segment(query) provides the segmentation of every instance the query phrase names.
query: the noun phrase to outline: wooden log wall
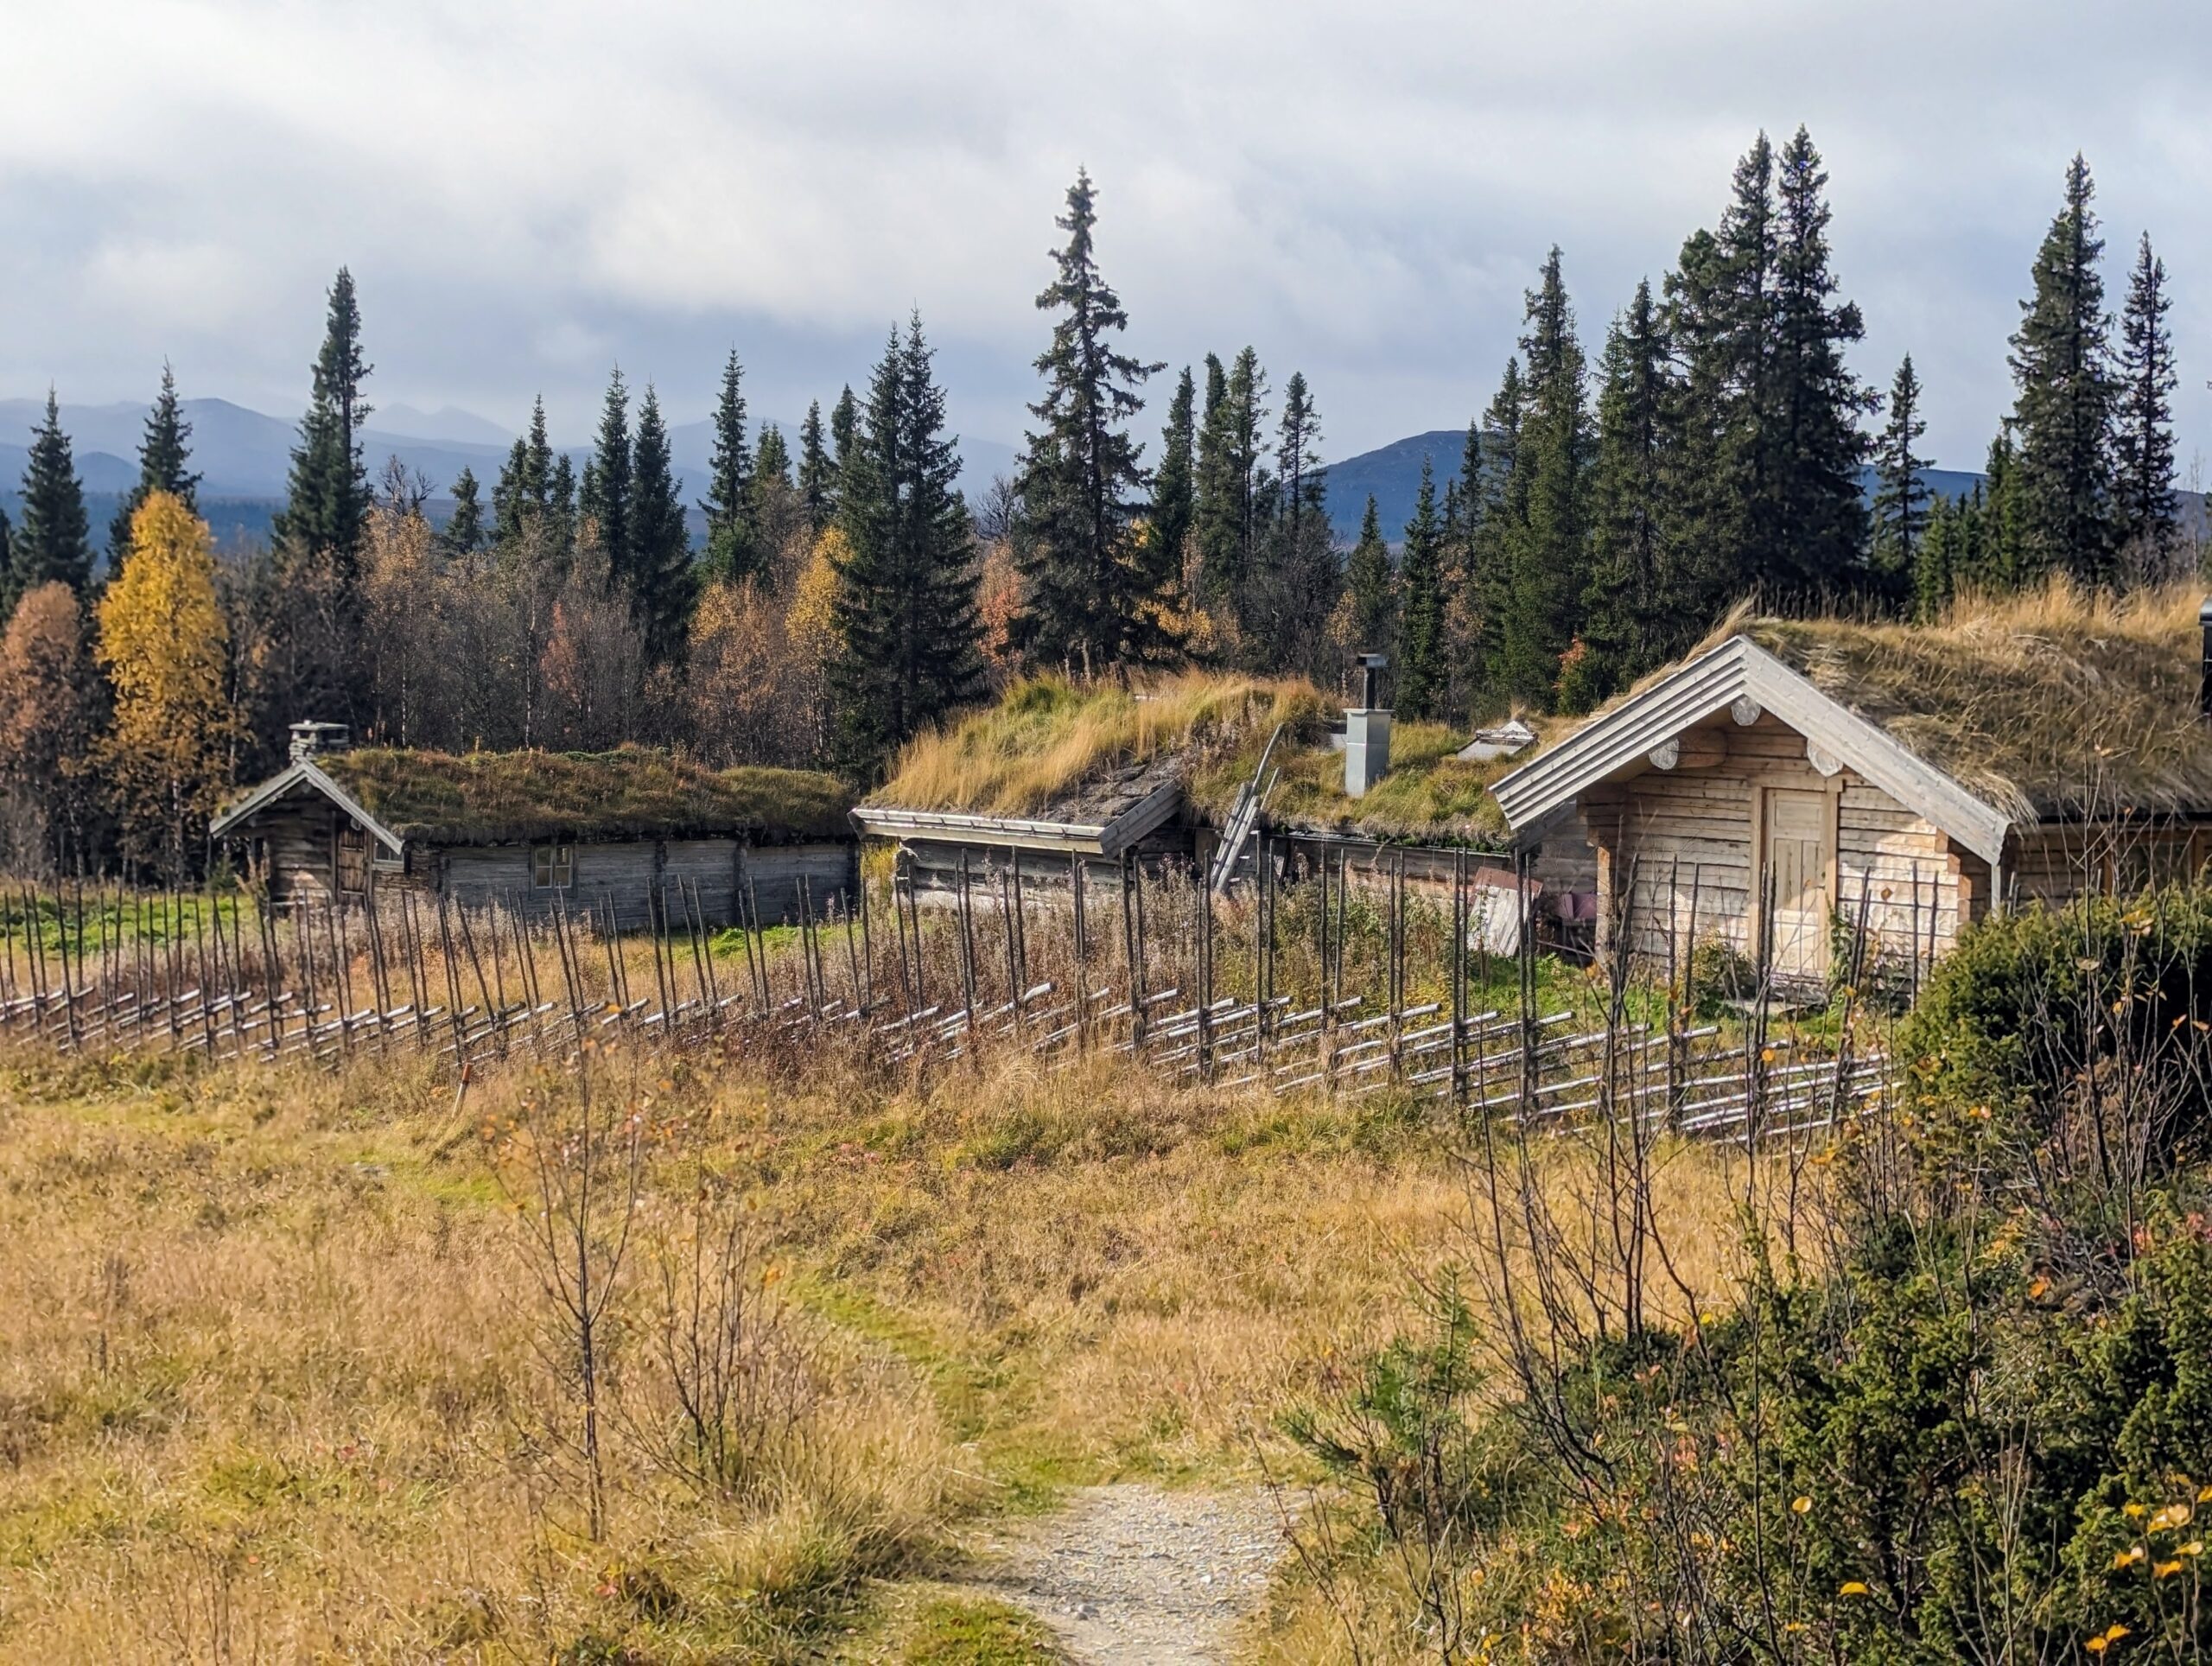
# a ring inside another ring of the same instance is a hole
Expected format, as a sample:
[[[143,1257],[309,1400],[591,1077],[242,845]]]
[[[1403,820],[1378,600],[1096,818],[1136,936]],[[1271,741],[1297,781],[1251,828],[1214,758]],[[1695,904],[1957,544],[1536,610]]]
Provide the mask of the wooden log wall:
[[[1864,912],[1869,959],[1877,968],[1924,968],[1955,944],[1961,925],[1988,905],[1987,865],[1955,847],[1942,831],[1847,767],[1824,773],[1808,759],[1805,737],[1764,713],[1750,726],[1727,722],[1693,733],[1699,744],[1682,749],[1673,769],[1655,768],[1590,795],[1584,808],[1599,850],[1601,918],[1613,919],[1616,887],[1634,881],[1625,912],[1630,949],[1649,961],[1661,960],[1681,941],[1720,942],[1751,959],[1760,952],[1757,924],[1764,884],[1764,795],[1774,788],[1825,795],[1829,803],[1828,869],[1824,888],[1828,912],[1855,922]]]

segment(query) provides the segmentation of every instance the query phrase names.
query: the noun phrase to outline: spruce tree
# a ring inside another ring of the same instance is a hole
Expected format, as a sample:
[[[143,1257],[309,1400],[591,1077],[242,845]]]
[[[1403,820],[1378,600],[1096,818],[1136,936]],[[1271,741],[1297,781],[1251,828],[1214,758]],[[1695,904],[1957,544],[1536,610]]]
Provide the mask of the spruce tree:
[[[1487,467],[1478,466],[1478,503],[1466,510],[1470,529],[1469,575],[1477,665],[1475,685],[1485,696],[1502,700],[1505,685],[1504,641],[1507,622],[1512,608],[1513,536],[1526,511],[1526,480],[1517,465],[1526,406],[1526,391],[1518,356],[1509,359],[1497,391],[1478,424],[1487,438],[1491,456]]]
[[[2120,549],[2128,551],[2135,573],[2155,579],[2168,575],[2180,535],[2170,397],[2177,384],[2171,334],[2164,318],[2171,308],[2163,262],[2154,255],[2146,232],[2142,236],[2122,315],[2117,394],[2115,531]]]
[[[755,501],[757,506],[764,491],[771,485],[788,488],[791,486],[790,451],[779,427],[773,422],[764,424],[760,429],[754,466]]]
[[[595,525],[599,545],[607,561],[611,582],[633,584],[632,526],[633,459],[630,434],[626,387],[618,365],[612,372],[593,453],[584,469],[579,502],[581,514]]]
[[[1913,549],[1910,571],[1911,617],[1924,624],[1938,619],[1952,597],[1961,553],[1961,537],[1969,512],[1963,505],[1938,500],[1928,515],[1924,532]]]
[[[1379,529],[1379,517],[1376,498],[1368,494],[1359,537],[1347,557],[1346,577],[1351,608],[1351,646],[1356,652],[1377,652],[1397,658],[1398,599],[1389,553]]]
[[[2009,423],[2001,427],[1986,455],[1974,550],[1962,551],[1954,572],[1954,589],[1968,588],[1992,593],[2018,588],[2028,582],[2035,562],[2026,545],[2024,493],[2020,490],[2018,454]]]
[[[140,450],[140,479],[121,501],[111,525],[108,549],[111,572],[118,566],[131,544],[131,521],[150,492],[164,491],[178,498],[193,513],[199,513],[195,491],[202,476],[188,469],[191,423],[182,414],[171,366],[165,360],[160,391],[146,420]]]
[[[1168,419],[1162,438],[1161,462],[1154,475],[1152,519],[1147,550],[1155,582],[1163,589],[1172,588],[1182,576],[1184,546],[1192,530],[1194,518],[1196,423],[1194,384],[1189,367],[1181,372],[1168,411]]]
[[[1016,646],[1044,663],[1071,663],[1094,671],[1155,656],[1162,644],[1157,606],[1160,593],[1140,547],[1135,525],[1143,480],[1141,445],[1130,439],[1127,425],[1141,408],[1141,385],[1162,366],[1116,350],[1111,342],[1128,327],[1126,311],[1099,270],[1095,252],[1096,192],[1086,171],[1079,170],[1054,225],[1066,235],[1053,281],[1036,297],[1037,308],[1058,314],[1048,345],[1033,364],[1046,383],[1043,397],[1029,408],[1041,427],[1028,436],[1028,455],[1020,479],[1023,528],[1018,548],[1026,598],[1013,629]]]
[[[578,484],[573,461],[564,450],[550,457],[545,495],[545,514],[554,531],[554,548],[564,557],[573,539],[578,511]]]
[[[2038,251],[2032,270],[2033,296],[2024,302],[2009,359],[2018,392],[2013,423],[2019,448],[2012,488],[2018,496],[2025,577],[2061,569],[2088,584],[2107,584],[2114,572],[2113,429],[2114,394],[2109,358],[2109,322],[2098,264],[2103,248],[2092,205],[2094,188],[2085,160],[2078,153],[2068,167],[2063,204]]]
[[[1829,269],[1827,177],[1806,129],[1800,126],[1782,155],[1779,175],[1770,404],[1759,412],[1761,448],[1770,461],[1774,538],[1758,576],[1786,592],[1830,597],[1853,588],[1862,570],[1870,529],[1860,475],[1868,448],[1859,423],[1878,404],[1847,366],[1845,350],[1863,338],[1864,326],[1856,304],[1834,300],[1838,285]]]
[[[475,553],[484,546],[483,512],[478,482],[471,468],[465,465],[451,485],[454,507],[442,531],[442,544],[449,555],[463,557]]]
[[[634,446],[628,531],[631,602],[645,639],[647,657],[656,664],[670,664],[681,657],[696,592],[683,499],[672,463],[669,435],[652,384],[649,383],[640,407]]]
[[[1718,359],[1707,370],[1712,408],[1705,418],[1715,430],[1714,485],[1726,495],[1709,530],[1733,535],[1713,553],[1732,590],[1749,588],[1769,577],[1783,550],[1785,516],[1781,504],[1783,436],[1776,416],[1777,305],[1780,232],[1773,195],[1775,162],[1770,141],[1763,130],[1734,170],[1731,198],[1709,246],[1712,265],[1690,279],[1706,295],[1705,327],[1684,332],[1688,341]]]
[[[1747,538],[1748,500],[1743,484],[1751,452],[1749,402],[1738,386],[1738,345],[1726,279],[1726,261],[1718,236],[1702,229],[1686,239],[1675,268],[1665,279],[1661,327],[1669,345],[1672,367],[1665,389],[1656,525],[1669,598],[1666,640],[1653,644],[1654,659],[1669,658],[1705,628],[1713,614],[1757,582]]]
[[[341,266],[329,292],[325,339],[313,368],[311,398],[292,457],[286,506],[273,525],[276,537],[299,557],[327,560],[337,579],[340,596],[350,601],[358,574],[359,541],[372,498],[357,432],[373,409],[361,397],[363,384],[372,371],[361,353],[361,321],[354,284],[348,270]]]
[[[1319,451],[1321,436],[1319,416],[1302,373],[1294,371],[1286,386],[1284,407],[1280,419],[1276,474],[1281,486],[1283,511],[1292,538],[1295,540],[1306,518],[1325,515],[1325,490]]]
[[[896,327],[870,381],[867,409],[842,457],[838,522],[847,544],[831,612],[839,645],[828,670],[839,761],[855,779],[873,779],[899,745],[974,696],[982,677],[973,526],[957,487],[957,442],[944,433],[944,403],[917,314],[903,342]]]
[[[1235,618],[1266,517],[1268,498],[1260,467],[1266,380],[1253,348],[1246,347],[1225,370],[1216,355],[1208,354],[1204,415],[1198,437],[1193,519],[1198,544],[1201,594],[1206,606]]]
[[[1227,374],[1217,355],[1207,354],[1203,415],[1197,436],[1193,522],[1198,544],[1200,599],[1206,607],[1227,612],[1239,573],[1239,558],[1245,503],[1249,493],[1249,463],[1239,461],[1236,414],[1231,408]]]
[[[729,582],[741,582],[759,576],[766,565],[753,511],[753,455],[747,428],[747,410],[741,362],[734,347],[727,359],[714,419],[708,496],[698,504],[707,520],[706,566],[714,576]]]
[[[1402,599],[1395,689],[1397,709],[1409,719],[1424,720],[1440,715],[1449,670],[1445,656],[1444,601],[1441,588],[1442,534],[1431,461],[1425,455],[1414,513],[1406,528],[1401,565]]]
[[[1512,698],[1548,707],[1554,697],[1562,656],[1580,628],[1579,607],[1585,582],[1585,472],[1587,457],[1585,366],[1563,281],[1559,249],[1548,254],[1537,289],[1528,292],[1522,346],[1527,366],[1525,404],[1513,463],[1516,509],[1505,529],[1509,600],[1501,641],[1504,691]]]
[[[92,553],[88,523],[80,481],[73,466],[70,439],[60,424],[56,396],[50,387],[43,421],[35,429],[21,490],[21,523],[12,535],[5,595],[0,595],[0,618],[10,617],[25,592],[51,580],[67,583],[82,598],[90,586]]]
[[[843,386],[831,412],[830,425],[834,453],[833,466],[841,471],[853,454],[860,431],[861,418],[859,406],[849,384]]]
[[[551,510],[554,462],[548,438],[543,395],[535,399],[529,433],[516,439],[493,486],[492,506],[494,539],[503,544],[521,537],[526,516],[543,517]]]
[[[1589,486],[1590,573],[1583,603],[1586,656],[1580,691],[1583,704],[1602,699],[1673,652],[1690,628],[1681,615],[1684,600],[1669,575],[1661,521],[1668,389],[1668,340],[1648,281],[1640,282],[1629,308],[1612,321],[1604,353]]]
[[[800,430],[801,444],[797,485],[810,527],[818,533],[827,524],[834,508],[835,466],[825,448],[825,431],[818,400],[811,401]]]
[[[1929,490],[1923,474],[1930,463],[1914,448],[1928,426],[1920,414],[1921,389],[1909,353],[1895,372],[1889,403],[1889,420],[1876,449],[1875,467],[1873,570],[1878,589],[1893,604],[1914,596],[1916,607],[1924,607],[1927,589],[1920,579],[1920,546],[1930,525]],[[1942,564],[1942,595],[1948,598],[1948,544]]]

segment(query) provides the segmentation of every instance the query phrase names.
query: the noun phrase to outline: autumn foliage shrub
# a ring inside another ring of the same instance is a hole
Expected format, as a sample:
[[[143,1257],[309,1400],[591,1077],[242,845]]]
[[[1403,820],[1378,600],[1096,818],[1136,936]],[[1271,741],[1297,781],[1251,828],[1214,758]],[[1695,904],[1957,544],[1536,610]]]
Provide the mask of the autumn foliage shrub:
[[[1347,1373],[1338,1396],[1292,1428],[1347,1489],[1357,1529],[1310,1568],[1335,1595],[1348,1637],[1369,1637],[1344,1590],[1401,1610],[1400,1644],[1374,1652],[1437,1659],[1925,1662],[2202,1657],[2212,1644],[2202,1561],[2212,1494],[2212,1191],[2200,1158],[2212,891],[2183,890],[2020,912],[1979,926],[1937,971],[1898,1039],[1910,1067],[1897,1103],[1821,1150],[1770,1160],[1793,1201],[1777,1218],[1747,1169],[1741,1267],[1726,1297],[1679,1289],[1671,1312],[1634,1330],[1533,1301],[1448,1312]],[[1572,1247],[1531,1230],[1518,1245],[1520,1284]],[[1524,1218],[1570,1235],[1580,1223],[1533,1210]],[[1568,1348],[1531,1340],[1587,1326]],[[1440,1337],[1465,1356],[1441,1370]]]

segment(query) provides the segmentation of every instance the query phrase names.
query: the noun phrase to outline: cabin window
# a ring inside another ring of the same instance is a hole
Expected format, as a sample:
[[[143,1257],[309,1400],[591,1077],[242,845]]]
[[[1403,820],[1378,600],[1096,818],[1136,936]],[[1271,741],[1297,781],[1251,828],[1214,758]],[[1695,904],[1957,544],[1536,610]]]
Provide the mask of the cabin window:
[[[532,852],[532,883],[535,889],[567,889],[573,885],[574,854],[572,845],[563,843],[536,846]]]

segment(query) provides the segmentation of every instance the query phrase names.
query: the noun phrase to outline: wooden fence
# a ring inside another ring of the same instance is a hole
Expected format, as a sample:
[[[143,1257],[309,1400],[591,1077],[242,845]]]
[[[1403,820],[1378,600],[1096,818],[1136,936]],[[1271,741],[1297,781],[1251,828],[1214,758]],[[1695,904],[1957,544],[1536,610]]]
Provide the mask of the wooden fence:
[[[405,893],[376,906],[264,911],[237,894],[149,893],[98,887],[0,895],[0,1032],[73,1053],[192,1052],[213,1059],[319,1060],[415,1050],[457,1071],[490,1059],[564,1059],[587,1037],[613,1036],[794,1069],[835,1046],[871,1070],[920,1073],[972,1066],[988,1053],[1024,1052],[1056,1069],[1096,1051],[1137,1059],[1177,1084],[1360,1096],[1389,1091],[1478,1114],[1549,1122],[1605,1115],[1707,1137],[1773,1138],[1835,1125],[1877,1099],[1886,1085],[1883,1057],[1840,1041],[1776,1040],[1758,1019],[1722,1028],[1667,1014],[1649,1023],[1537,1009],[1535,957],[1527,946],[1509,967],[1488,956],[1465,860],[1447,908],[1409,906],[1403,870],[1382,862],[1363,878],[1342,860],[1287,887],[1264,840],[1252,881],[1225,902],[1198,874],[1150,876],[1131,864],[1102,888],[1078,861],[1060,888],[1026,883],[1020,871],[963,871],[948,904],[932,908],[903,882],[856,911],[820,909],[804,889],[798,926],[767,929],[750,907],[734,929],[710,933],[696,892],[673,882],[656,897],[649,930],[623,932],[607,913],[505,904],[464,909],[445,899]],[[1478,1007],[1473,994],[1510,968],[1520,988],[1513,1007]]]

